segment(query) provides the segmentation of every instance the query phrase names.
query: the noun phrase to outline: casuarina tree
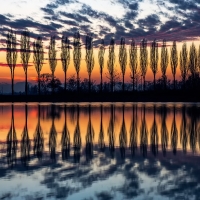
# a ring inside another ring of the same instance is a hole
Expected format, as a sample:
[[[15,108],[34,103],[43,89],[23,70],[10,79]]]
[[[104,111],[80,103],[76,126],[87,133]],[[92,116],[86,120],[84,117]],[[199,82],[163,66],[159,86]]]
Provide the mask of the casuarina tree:
[[[89,36],[89,33],[86,37],[86,42],[85,46],[86,50],[86,55],[85,57],[87,69],[89,81],[88,83],[89,93],[91,90],[91,76],[94,66],[94,62],[93,47],[93,39],[91,33]]]
[[[114,38],[111,38],[109,48],[109,52],[107,66],[109,74],[109,77],[111,86],[111,90],[113,93],[114,87],[113,89],[114,84],[114,80],[115,72],[114,67],[115,61],[115,57],[114,48],[115,42]]]
[[[28,65],[30,57],[30,35],[28,31],[23,31],[25,32],[22,32],[21,36],[20,49],[21,55],[21,59],[23,67],[25,74],[25,94],[27,95],[28,86],[27,79]]]
[[[137,70],[138,63],[137,52],[137,46],[134,40],[132,39],[129,51],[130,63],[131,74],[132,78],[131,76],[133,83],[133,92],[135,88],[135,81]]]
[[[103,75],[104,61],[105,48],[104,44],[104,40],[102,39],[100,47],[99,46],[98,58],[100,70],[101,82],[101,89],[100,89],[102,93],[103,78]]]
[[[171,70],[173,75],[174,83],[174,91],[175,89],[176,74],[176,71],[178,63],[178,53],[176,43],[176,41],[173,41],[173,44],[171,48]]]
[[[56,43],[55,40],[55,36],[51,36],[50,40],[49,49],[48,55],[49,57],[49,64],[53,79],[51,80],[53,81],[52,84],[53,82],[52,87],[53,85],[52,89],[52,93],[54,93],[54,75],[57,63],[56,56],[56,51],[55,47]]]
[[[7,52],[6,57],[7,63],[10,69],[11,73],[11,77],[12,91],[12,96],[14,93],[14,72],[16,64],[17,58],[17,54],[16,43],[17,45],[16,39],[16,35],[11,29],[7,34],[6,44],[7,46],[7,50],[6,48]]]
[[[143,90],[145,90],[145,78],[147,70],[148,60],[148,55],[147,44],[147,40],[145,39],[143,39],[140,44],[140,65],[141,75],[143,78]]]
[[[150,66],[153,73],[154,79],[154,89],[155,91],[156,76],[156,74],[158,70],[158,43],[156,42],[156,38],[152,43],[151,45],[150,54]]]
[[[160,64],[161,68],[162,76],[164,83],[164,87],[166,90],[166,82],[167,78],[166,76],[166,72],[168,65],[169,61],[168,52],[166,45],[166,41],[164,38],[163,43],[161,49],[161,62]]]
[[[36,41],[33,44],[33,60],[35,67],[38,77],[38,90],[40,96],[40,73],[42,69],[44,58],[44,52],[43,48],[42,39],[41,37],[38,37]]]
[[[127,61],[127,52],[125,44],[125,38],[121,38],[119,52],[119,63],[121,68],[122,76],[122,83],[123,81],[122,89],[124,93],[124,78],[126,69]]]
[[[66,92],[66,88],[67,88],[66,84],[67,76],[67,72],[70,61],[70,42],[68,38],[68,37],[63,36],[61,42],[61,53],[60,57],[61,55],[62,68],[64,72],[65,78],[64,76],[65,80],[64,87],[65,92]]]
[[[185,89],[185,84],[186,78],[188,71],[188,55],[187,46],[185,42],[182,46],[182,49],[180,53],[180,70],[182,79],[184,86]]]
[[[78,32],[77,31],[74,35],[74,40],[73,44],[74,48],[73,55],[74,66],[76,71],[77,77],[77,92],[79,89],[79,80],[80,82],[79,77],[80,68],[81,56],[81,50],[80,37],[80,33]]]

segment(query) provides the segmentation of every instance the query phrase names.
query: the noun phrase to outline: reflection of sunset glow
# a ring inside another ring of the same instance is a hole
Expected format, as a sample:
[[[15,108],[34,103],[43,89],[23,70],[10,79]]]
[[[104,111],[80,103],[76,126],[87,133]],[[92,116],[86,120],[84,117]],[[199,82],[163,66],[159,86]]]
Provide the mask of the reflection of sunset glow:
[[[137,123],[137,143],[140,144],[140,140],[141,122],[143,118],[144,107],[145,105],[145,119],[147,127],[148,146],[151,142],[151,130],[153,123],[154,110],[153,108],[154,104],[125,104],[124,113],[125,127],[127,131],[127,148],[130,144],[130,130],[132,121],[136,111],[136,105],[137,107]],[[173,110],[175,105],[175,121],[178,132],[177,139],[177,149],[182,149],[181,137],[180,133],[182,116],[182,107],[185,105],[179,104],[166,104],[166,124],[168,132],[168,149],[171,149],[171,130],[173,118]],[[0,141],[6,141],[7,136],[11,121],[11,107],[8,103],[0,106],[0,117],[1,121],[0,128],[1,132]],[[53,116],[50,104],[41,104],[41,115],[40,117],[41,125],[44,135],[45,140],[48,140],[51,125],[52,125]],[[58,103],[55,107],[54,119],[55,127],[57,134],[57,144],[59,148],[56,149],[60,151],[60,144],[64,123],[64,105]],[[14,123],[18,140],[21,141],[21,134],[24,127],[25,119],[25,108],[22,104],[14,105]],[[94,129],[94,144],[98,144],[100,129],[100,120],[101,116],[100,107],[98,104],[91,104],[91,122]],[[79,118],[81,138],[83,145],[85,145],[86,136],[89,117],[88,108],[88,104],[80,104],[80,111]],[[77,105],[67,104],[67,110],[66,114],[67,118],[67,126],[70,135],[72,146],[77,117]],[[38,108],[37,104],[30,104],[28,107],[28,128],[29,138],[32,140],[38,120]],[[115,146],[120,146],[119,139],[120,130],[122,125],[122,104],[114,104],[114,126]],[[104,141],[107,146],[109,143],[108,128],[111,115],[111,108],[109,103],[103,105],[103,119]],[[161,115],[164,104],[155,104],[155,120],[158,130],[158,146],[162,145],[161,137],[162,139],[161,130],[162,126],[161,119]],[[191,112],[192,105],[186,105],[186,111],[187,121],[190,122],[191,118],[187,113]],[[188,141],[187,146],[188,151],[191,147]],[[197,104],[195,109],[199,109]],[[196,121],[197,125],[200,122]]]

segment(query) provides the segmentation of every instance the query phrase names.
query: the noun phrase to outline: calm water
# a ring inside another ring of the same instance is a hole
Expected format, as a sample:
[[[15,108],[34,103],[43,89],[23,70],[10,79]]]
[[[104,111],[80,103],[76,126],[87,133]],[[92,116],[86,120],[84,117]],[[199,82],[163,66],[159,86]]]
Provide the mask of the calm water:
[[[180,103],[174,104],[133,104],[129,103],[123,104],[88,104],[83,104],[0,104],[0,199],[89,199],[107,200],[115,199],[200,199],[200,159],[199,155],[200,149],[200,104],[184,104]]]

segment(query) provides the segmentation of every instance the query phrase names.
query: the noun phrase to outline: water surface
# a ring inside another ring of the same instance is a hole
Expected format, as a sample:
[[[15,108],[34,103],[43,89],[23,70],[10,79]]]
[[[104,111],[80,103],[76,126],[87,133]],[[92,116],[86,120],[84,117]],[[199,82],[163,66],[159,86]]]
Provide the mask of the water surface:
[[[199,169],[200,159],[199,155],[200,145],[200,104],[193,104],[171,103],[165,104],[141,103],[135,104],[129,103],[105,104],[97,103],[93,104],[86,103],[82,104],[0,104],[0,199],[126,199],[199,199],[199,184],[200,180]]]

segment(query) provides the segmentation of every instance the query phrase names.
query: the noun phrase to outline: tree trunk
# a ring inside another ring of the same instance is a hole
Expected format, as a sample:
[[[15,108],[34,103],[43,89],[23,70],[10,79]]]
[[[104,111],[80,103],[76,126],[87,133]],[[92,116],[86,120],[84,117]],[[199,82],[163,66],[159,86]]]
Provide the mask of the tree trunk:
[[[143,77],[144,81],[143,85],[143,89],[145,92],[145,76]]]
[[[79,90],[79,73],[77,73],[77,93]]]
[[[14,94],[14,71],[15,70],[11,71],[11,75],[12,89],[12,97]]]
[[[40,74],[38,74],[38,87],[39,97],[40,95]]]
[[[101,73],[101,94],[103,89],[102,82],[102,71]]]
[[[155,72],[154,74],[154,92],[155,90]]]
[[[89,73],[89,80],[88,84],[89,94],[91,91],[91,75]]]
[[[27,97],[27,88],[28,90],[27,85],[27,69],[25,72],[25,93]]]
[[[134,81],[134,72],[133,75],[133,93],[135,89],[134,86],[135,88]]]
[[[175,89],[175,74],[174,76],[174,91]]]
[[[123,83],[122,88],[124,93],[124,73],[123,75]]]
[[[65,82],[64,89],[66,93],[66,70],[65,72]]]

